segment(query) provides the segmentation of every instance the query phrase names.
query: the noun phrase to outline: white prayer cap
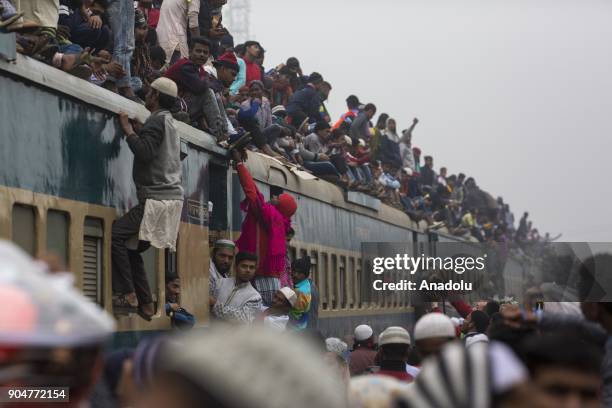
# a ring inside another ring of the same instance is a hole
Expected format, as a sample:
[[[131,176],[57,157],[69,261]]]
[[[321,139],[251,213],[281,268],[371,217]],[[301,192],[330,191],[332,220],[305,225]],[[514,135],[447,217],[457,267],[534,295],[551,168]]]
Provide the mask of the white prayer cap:
[[[294,306],[297,300],[297,296],[295,292],[295,291],[288,287],[284,287],[280,289],[280,291],[289,302],[292,307]]]
[[[355,341],[363,341],[369,339],[373,334],[373,330],[369,325],[363,324],[356,327],[354,333]]]
[[[408,331],[401,327],[397,326],[391,326],[384,330],[381,334],[378,342],[380,346],[388,344],[404,344],[411,345],[411,339]]]
[[[436,338],[440,337],[445,338],[455,338],[455,328],[450,318],[441,313],[429,313],[420,318],[418,322],[415,324],[414,335],[416,341],[429,338]]]
[[[172,80],[168,78],[164,77],[160,77],[151,83],[150,87],[162,93],[172,97],[177,97],[178,93],[178,89],[176,83]]]

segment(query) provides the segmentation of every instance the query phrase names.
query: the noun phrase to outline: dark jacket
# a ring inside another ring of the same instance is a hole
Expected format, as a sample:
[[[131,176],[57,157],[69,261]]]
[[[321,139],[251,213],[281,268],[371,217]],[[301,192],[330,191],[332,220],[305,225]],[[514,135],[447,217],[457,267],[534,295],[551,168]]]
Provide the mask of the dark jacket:
[[[178,85],[179,92],[183,93],[188,92],[195,95],[200,95],[207,91],[209,86],[207,75],[204,70],[204,69],[187,58],[182,58],[170,67],[166,72],[164,76],[173,80]]]
[[[315,122],[320,120],[319,110],[321,103],[319,92],[311,84],[296,92],[290,97],[289,102],[286,108],[288,114],[291,115],[297,112],[302,111],[309,117],[310,121]]]
[[[382,163],[386,163],[390,164],[396,168],[401,168],[402,164],[402,160],[400,155],[399,144],[391,140],[388,137],[384,136],[381,139],[381,144],[378,152],[379,158]]]
[[[166,110],[159,110],[152,113],[146,121],[138,134],[127,135],[126,141],[134,154],[133,175],[139,201],[143,203],[146,199],[165,200],[183,200],[182,173],[180,158],[180,139],[176,133],[170,112]]]
[[[424,186],[429,186],[433,187],[435,182],[435,172],[427,166],[423,166],[421,169],[420,173],[421,179],[421,184]]]

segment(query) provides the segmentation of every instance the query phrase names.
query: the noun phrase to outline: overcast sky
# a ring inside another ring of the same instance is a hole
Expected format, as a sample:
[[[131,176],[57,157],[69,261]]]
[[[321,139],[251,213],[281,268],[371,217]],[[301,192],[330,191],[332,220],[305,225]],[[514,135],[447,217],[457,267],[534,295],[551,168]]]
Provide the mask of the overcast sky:
[[[612,46],[612,1],[604,0],[377,0],[262,0],[251,2],[251,33],[266,49],[266,69],[294,56],[298,57],[305,72],[319,71],[333,86],[328,107],[334,119],[345,111],[345,97],[354,92],[362,102],[374,102],[380,110],[397,119],[399,128],[407,128],[415,115],[421,122],[414,132],[413,144],[434,157],[434,167],[447,166],[450,174],[462,171],[475,178],[479,186],[495,195],[501,195],[509,202],[517,220],[525,209],[541,232],[562,233],[565,241],[612,241],[612,186],[608,180],[612,167]]]

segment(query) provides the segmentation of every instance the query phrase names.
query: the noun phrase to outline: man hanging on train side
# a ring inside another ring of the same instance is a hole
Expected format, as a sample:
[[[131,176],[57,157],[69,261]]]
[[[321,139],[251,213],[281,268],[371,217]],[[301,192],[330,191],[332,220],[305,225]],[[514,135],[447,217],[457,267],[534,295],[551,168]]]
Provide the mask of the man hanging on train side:
[[[144,319],[150,321],[155,312],[152,297],[141,254],[150,247],[175,249],[184,197],[180,152],[180,142],[170,110],[175,104],[177,95],[177,85],[169,78],[159,78],[152,83],[146,98],[146,106],[152,113],[143,125],[136,125],[136,131],[125,113],[119,113],[119,120],[129,147],[134,154],[133,174],[139,204],[112,224],[113,305],[115,313],[136,312]],[[132,237],[138,237],[138,244],[128,248]]]
[[[241,203],[241,210],[247,213],[241,228],[241,236],[236,242],[240,251],[252,252],[258,255],[260,260],[254,281],[255,288],[261,295],[266,306],[271,306],[273,296],[280,288],[280,276],[285,268],[286,246],[286,235],[291,223],[290,219],[297,209],[297,203],[291,195],[284,193],[273,197],[269,202],[265,202],[263,195],[259,191],[251,175],[242,161],[242,154],[236,150],[232,150],[232,155],[241,185],[247,198]]]

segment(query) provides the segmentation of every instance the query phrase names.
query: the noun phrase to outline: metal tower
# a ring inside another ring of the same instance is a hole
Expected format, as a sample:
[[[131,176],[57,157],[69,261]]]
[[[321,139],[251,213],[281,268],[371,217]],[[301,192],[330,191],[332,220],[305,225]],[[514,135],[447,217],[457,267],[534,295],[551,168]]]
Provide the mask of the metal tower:
[[[224,8],[224,24],[233,36],[235,44],[239,44],[251,39],[250,36],[250,0],[230,0]]]

